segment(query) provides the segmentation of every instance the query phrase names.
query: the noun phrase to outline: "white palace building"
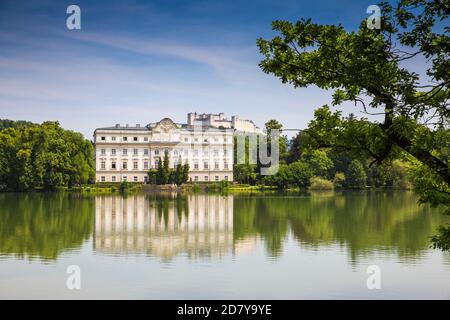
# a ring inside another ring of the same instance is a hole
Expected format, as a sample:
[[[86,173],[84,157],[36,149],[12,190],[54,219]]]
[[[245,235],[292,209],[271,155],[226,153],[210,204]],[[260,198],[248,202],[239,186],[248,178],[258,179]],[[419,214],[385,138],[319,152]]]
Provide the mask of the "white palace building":
[[[252,121],[239,119],[234,116],[230,122],[221,114],[204,114],[188,113],[188,124],[174,123],[171,119],[165,118],[156,123],[151,123],[145,126],[116,125],[111,127],[99,128],[94,131],[96,178],[96,182],[119,182],[124,181],[145,183],[148,178],[147,173],[149,169],[157,167],[158,161],[164,157],[166,151],[169,157],[169,166],[175,168],[179,161],[183,164],[188,163],[190,168],[189,180],[193,182],[210,182],[226,180],[233,181],[233,132],[238,131],[251,132],[255,133],[260,131]]]

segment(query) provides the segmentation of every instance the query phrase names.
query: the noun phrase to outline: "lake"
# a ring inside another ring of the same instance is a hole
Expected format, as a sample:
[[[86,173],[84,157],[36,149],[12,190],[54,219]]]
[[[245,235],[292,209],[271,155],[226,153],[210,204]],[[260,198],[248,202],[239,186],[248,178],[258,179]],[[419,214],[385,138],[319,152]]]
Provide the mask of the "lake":
[[[430,248],[430,239],[439,225],[450,221],[436,209],[417,205],[417,197],[411,192],[400,191],[384,192],[321,193],[307,195],[291,194],[217,195],[206,194],[126,195],[84,195],[76,193],[0,193],[0,298],[77,299],[355,299],[450,299],[450,254]],[[376,266],[379,289],[368,289],[367,280],[371,275],[369,266]],[[74,265],[81,289],[69,290],[67,283]]]

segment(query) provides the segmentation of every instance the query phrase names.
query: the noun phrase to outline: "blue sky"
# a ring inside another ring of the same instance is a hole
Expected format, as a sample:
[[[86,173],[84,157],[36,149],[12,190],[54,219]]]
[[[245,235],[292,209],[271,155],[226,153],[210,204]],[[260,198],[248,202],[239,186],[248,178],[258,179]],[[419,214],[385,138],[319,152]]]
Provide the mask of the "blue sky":
[[[304,128],[313,115],[313,110],[331,101],[330,93],[314,88],[295,89],[262,72],[257,65],[261,58],[255,43],[258,37],[272,38],[271,21],[278,19],[295,21],[302,17],[311,18],[317,23],[342,24],[348,29],[356,29],[361,21],[367,17],[366,8],[375,1],[265,1],[150,1],[132,0],[98,1],[0,0],[0,118],[21,119],[33,121],[58,120],[64,127],[82,132],[89,139],[96,127],[108,126],[116,123],[147,124],[168,116],[178,122],[186,122],[186,112],[223,112],[228,116],[236,114],[243,118],[252,119],[261,127],[269,119],[275,118],[289,128]],[[66,7],[75,3],[81,7],[81,30],[67,30],[66,25]],[[346,105],[344,111],[359,114],[359,110],[352,105]]]

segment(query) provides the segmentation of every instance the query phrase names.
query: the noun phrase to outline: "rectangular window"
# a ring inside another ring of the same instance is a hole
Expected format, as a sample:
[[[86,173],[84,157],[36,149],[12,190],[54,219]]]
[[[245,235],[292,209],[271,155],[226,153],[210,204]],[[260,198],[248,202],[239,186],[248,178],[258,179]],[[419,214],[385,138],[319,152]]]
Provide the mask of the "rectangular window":
[[[144,137],[144,141],[148,141],[148,137]]]
[[[126,156],[127,154],[127,149],[123,149],[123,155]]]
[[[139,162],[135,161],[133,163],[133,169],[136,170],[138,169],[138,163]]]
[[[224,156],[227,156],[228,155],[228,151],[229,150],[225,149],[223,151]]]
[[[219,154],[218,150],[214,150],[214,154],[213,152],[214,156],[218,156],[218,152]]]
[[[127,176],[123,176],[122,180],[125,181],[127,181]]]
[[[226,162],[224,162],[224,169],[228,169],[228,163]]]
[[[112,141],[116,141],[116,137],[114,136],[112,137],[111,138]]]
[[[215,162],[215,168],[216,170],[219,169],[219,163],[217,162]]]
[[[114,171],[116,168],[116,163],[114,160],[111,164],[111,167]]]
[[[127,141],[128,140],[127,137],[123,137],[123,141]]]
[[[155,155],[159,155],[159,150],[155,150],[154,153]]]
[[[102,156],[106,155],[106,150],[105,149],[101,149],[101,154]]]
[[[104,170],[105,168],[105,161],[101,161],[101,169]]]
[[[148,183],[148,176],[144,176],[144,183]]]
[[[148,168],[148,163],[146,160],[144,163],[144,169],[147,170]]]
[[[215,181],[219,181],[219,176],[215,176]]]
[[[116,155],[116,149],[111,149],[111,155],[114,156]]]
[[[104,137],[103,135],[101,138],[101,141],[105,141],[106,139],[105,135]]]
[[[228,176],[224,176],[224,180],[227,181],[228,181]]]
[[[123,169],[127,169],[127,162],[123,162],[123,166],[122,167]]]
[[[149,154],[149,150],[148,149],[144,149],[144,155],[148,155]]]
[[[136,176],[134,176],[134,182],[138,182],[138,177]]]
[[[101,182],[105,182],[106,181],[105,176],[101,176]]]
[[[204,181],[208,181],[208,176],[204,176]]]
[[[133,137],[133,141],[138,141],[138,137]]]
[[[205,170],[209,169],[209,165],[208,162],[204,162],[204,168]]]
[[[194,181],[198,181],[198,176],[194,176]]]
[[[194,169],[198,170],[198,166],[199,168],[198,164],[199,163],[194,163]]]
[[[112,176],[111,179],[112,182],[116,182],[116,176]]]
[[[136,156],[138,155],[138,149],[133,149],[133,155]]]

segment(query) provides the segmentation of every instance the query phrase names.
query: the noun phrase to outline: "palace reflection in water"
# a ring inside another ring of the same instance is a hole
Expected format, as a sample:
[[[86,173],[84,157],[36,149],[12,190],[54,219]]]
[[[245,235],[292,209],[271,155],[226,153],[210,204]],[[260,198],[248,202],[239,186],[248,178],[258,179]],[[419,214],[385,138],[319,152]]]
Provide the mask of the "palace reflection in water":
[[[273,258],[296,253],[301,248],[316,251],[337,247],[338,253],[342,247],[352,262],[376,252],[386,256],[393,255],[403,262],[425,258],[430,251],[430,236],[434,234],[438,226],[449,221],[439,210],[417,205],[417,197],[410,192],[352,192],[340,194],[312,194],[308,196],[264,194],[246,195],[180,194],[161,196],[140,194],[124,196],[119,194],[90,196],[73,193],[58,193],[0,194],[0,257],[11,256],[21,259],[57,260],[68,251],[74,254],[84,249],[107,255],[145,255],[157,257],[162,261],[168,261],[177,256],[187,256],[190,260],[202,257],[221,257],[227,254],[240,255],[263,245],[266,256]],[[289,252],[288,247],[292,239],[294,245]]]
[[[104,196],[95,197],[95,226],[94,247],[95,251],[110,254],[143,253],[159,257],[163,260],[169,260],[180,254],[185,254],[191,258],[215,256],[220,256],[231,251],[233,246],[233,197],[216,195],[191,195],[160,198],[156,202],[148,196],[136,195],[128,197]]]
[[[430,248],[430,237],[439,225],[450,221],[436,209],[417,205],[417,197],[411,192],[371,192],[324,193],[307,195],[264,193],[234,195],[196,194],[161,195],[137,194],[91,195],[72,192],[50,193],[0,193],[0,298],[128,298],[161,299],[168,298],[191,299],[239,298],[243,299],[354,298],[359,299],[382,298],[450,298],[450,255]],[[383,276],[383,290],[373,291],[366,288],[366,267],[373,264],[380,265]],[[76,292],[66,288],[67,268],[71,265],[79,265],[82,270],[83,289]]]

